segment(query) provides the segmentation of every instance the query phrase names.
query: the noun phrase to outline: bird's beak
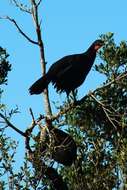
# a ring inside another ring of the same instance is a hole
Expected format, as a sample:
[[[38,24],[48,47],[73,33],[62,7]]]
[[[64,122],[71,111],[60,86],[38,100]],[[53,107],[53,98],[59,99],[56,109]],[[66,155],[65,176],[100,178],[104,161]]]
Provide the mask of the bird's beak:
[[[95,45],[94,49],[97,51],[99,49],[104,45],[104,41],[101,42],[103,43],[100,43],[96,45]]]

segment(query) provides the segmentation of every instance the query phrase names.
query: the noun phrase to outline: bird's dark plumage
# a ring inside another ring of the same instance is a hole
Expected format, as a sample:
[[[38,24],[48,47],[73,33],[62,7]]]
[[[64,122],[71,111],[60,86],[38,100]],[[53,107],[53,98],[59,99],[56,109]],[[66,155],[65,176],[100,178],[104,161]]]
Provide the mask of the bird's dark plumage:
[[[67,94],[67,95],[71,92],[69,91],[73,91],[83,83],[93,64],[95,59],[97,50],[104,44],[102,40],[96,40],[88,49],[85,53],[70,55],[64,57],[56,62],[51,66],[46,74],[38,80],[31,86],[29,90],[30,94],[39,94],[44,91],[45,87],[46,89],[48,85],[51,81],[58,92],[64,92],[64,90]]]

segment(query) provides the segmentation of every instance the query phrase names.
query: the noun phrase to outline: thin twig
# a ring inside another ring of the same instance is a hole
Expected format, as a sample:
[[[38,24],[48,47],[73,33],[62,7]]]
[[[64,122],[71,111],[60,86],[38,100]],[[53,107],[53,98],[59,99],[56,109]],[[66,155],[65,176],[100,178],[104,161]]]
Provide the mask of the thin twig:
[[[90,93],[90,95],[102,108],[107,118],[111,124],[112,124],[115,129],[116,129],[116,126],[113,122],[108,113],[109,112],[111,111],[107,109],[103,103],[102,105],[102,102],[98,100],[97,99],[94,95]]]
[[[116,126],[112,120],[104,107],[102,107],[103,110],[107,118],[114,128],[117,129]]]
[[[33,113],[32,108],[29,109],[29,110],[32,117],[33,122],[35,122],[34,114]]]
[[[30,136],[34,128],[37,124],[36,123],[32,109],[30,107],[29,111],[32,118],[32,122],[30,126],[26,129],[25,134],[26,132],[26,137]]]
[[[92,92],[90,92],[89,95],[90,96],[99,104],[103,107],[106,106],[94,96]]]
[[[11,3],[15,3],[13,4],[21,10],[21,11],[31,14],[31,13],[30,9],[26,8],[24,4],[24,7],[23,4],[17,2],[19,1],[16,0],[10,0],[13,2]]]
[[[37,4],[37,7],[41,4],[42,0],[39,0]]]
[[[31,124],[27,129],[25,133],[26,133],[26,136],[30,136],[30,135],[32,132],[35,126],[39,124],[41,121],[42,120],[46,118],[42,115],[40,115],[38,119],[35,120],[35,118],[32,110],[30,107],[29,111],[30,111],[31,118],[32,116],[32,123]]]
[[[38,45],[38,42],[34,41],[23,32],[23,31],[19,26],[16,21],[8,16],[4,16],[6,17],[0,17],[0,19],[4,19],[8,20],[13,23],[21,35],[27,39],[27,40],[33,44]]]

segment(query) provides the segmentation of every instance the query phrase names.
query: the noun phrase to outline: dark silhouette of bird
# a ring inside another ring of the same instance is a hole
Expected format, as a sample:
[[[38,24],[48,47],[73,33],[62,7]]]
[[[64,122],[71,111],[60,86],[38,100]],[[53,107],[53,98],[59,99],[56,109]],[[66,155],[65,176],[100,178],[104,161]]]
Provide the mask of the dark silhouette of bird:
[[[66,92],[67,96],[68,96],[71,91],[74,92],[74,90],[78,87],[83,83],[93,64],[96,57],[96,53],[98,49],[102,47],[104,43],[102,40],[96,40],[88,49],[86,52],[79,54],[75,54],[66,56],[57,61],[49,68],[48,72],[33,84],[29,89],[30,94],[39,94],[43,92],[45,88],[47,88],[49,83],[51,82],[54,86],[56,88],[57,92]]]

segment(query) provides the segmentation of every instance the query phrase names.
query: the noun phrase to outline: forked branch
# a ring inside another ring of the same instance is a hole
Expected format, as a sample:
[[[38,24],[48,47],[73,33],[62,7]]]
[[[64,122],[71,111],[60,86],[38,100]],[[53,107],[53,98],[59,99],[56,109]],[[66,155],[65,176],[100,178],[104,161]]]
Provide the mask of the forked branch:
[[[26,137],[25,133],[20,130],[11,123],[2,113],[0,113],[0,117],[4,120],[7,125],[17,132],[21,135],[25,137]]]
[[[34,41],[29,37],[28,38],[28,34],[27,36],[19,26],[16,21],[8,16],[4,16],[6,17],[0,17],[0,19],[6,19],[10,21],[10,22],[14,24],[14,25],[22,36],[24,37],[30,42],[36,45],[38,45],[38,42]]]

